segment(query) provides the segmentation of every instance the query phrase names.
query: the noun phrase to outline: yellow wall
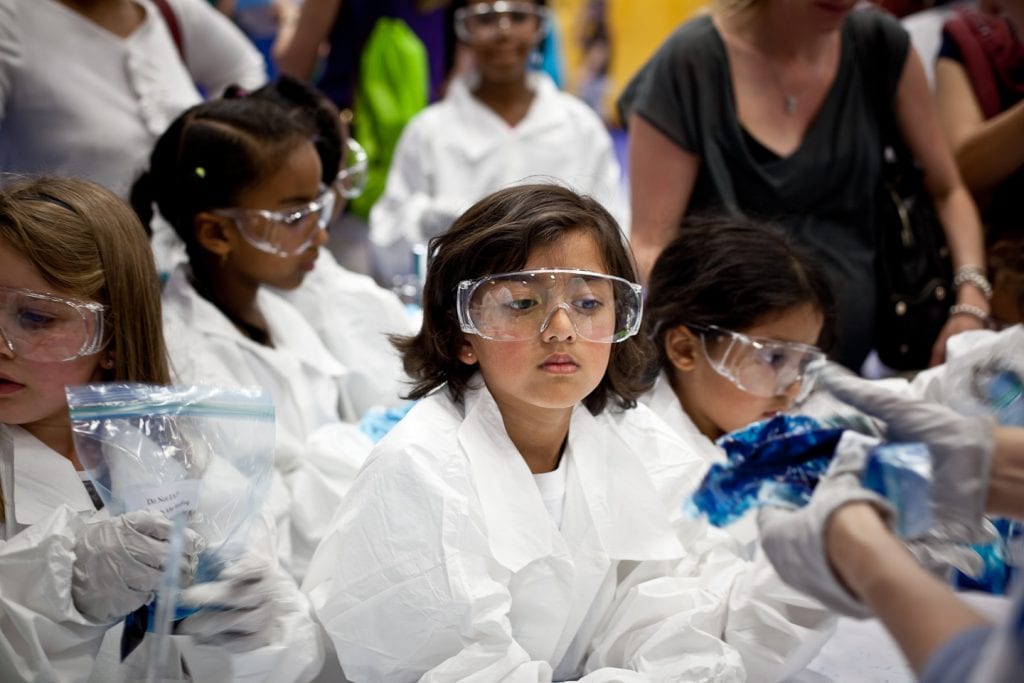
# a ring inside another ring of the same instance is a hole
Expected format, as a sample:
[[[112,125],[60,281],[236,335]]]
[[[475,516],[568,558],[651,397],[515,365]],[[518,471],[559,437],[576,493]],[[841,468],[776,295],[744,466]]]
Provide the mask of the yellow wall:
[[[669,34],[681,23],[706,6],[708,0],[608,0],[607,17],[612,47],[610,74],[612,85],[608,93],[607,112],[614,115],[614,102],[622,88]],[[549,0],[548,5],[555,14],[561,29],[567,79],[566,89],[575,92],[581,56],[581,52],[577,37],[580,31],[579,25],[588,0]]]
[[[707,6],[706,0],[609,0],[608,7],[609,28],[612,42],[611,79],[614,84],[609,93],[609,111],[614,113],[614,101],[633,75],[653,53],[668,35],[681,23]]]

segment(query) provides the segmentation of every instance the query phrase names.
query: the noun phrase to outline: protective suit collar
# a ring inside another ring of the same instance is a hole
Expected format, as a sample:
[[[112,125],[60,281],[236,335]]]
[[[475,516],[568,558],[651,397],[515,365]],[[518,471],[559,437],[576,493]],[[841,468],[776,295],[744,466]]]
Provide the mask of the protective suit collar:
[[[21,427],[7,426],[12,438],[14,450],[14,509],[17,524],[26,526],[38,523],[51,514],[59,506],[66,505],[76,512],[94,512],[95,508],[80,478],[71,461],[51,449]]]
[[[318,369],[321,373],[337,376],[348,375],[348,370],[319,343],[311,343],[302,333],[307,329],[293,330],[287,326],[275,325],[273,321],[280,317],[272,313],[286,303],[265,287],[261,287],[257,294],[257,305],[265,312],[271,338],[284,347],[300,350],[296,355],[302,363]],[[196,292],[195,296],[187,297],[180,308],[183,322],[190,328],[201,334],[220,336],[261,352],[266,348],[242,335],[228,318],[212,303],[203,298]],[[195,291],[190,283],[191,271],[187,264],[182,264],[170,275],[172,282],[168,282],[166,288],[181,292]]]
[[[603,429],[584,406],[578,404],[573,412],[565,457],[570,457],[563,527],[564,533],[557,536],[560,546],[564,535],[573,530],[583,534],[591,526],[607,559],[646,560],[669,559],[682,556],[683,550],[672,531],[658,495],[642,463],[630,456],[627,448],[608,447],[608,429]],[[457,431],[460,444],[469,455],[472,474],[490,532],[489,543],[495,558],[513,573],[535,560],[552,555],[555,548],[557,531],[548,514],[529,469],[505,431],[500,412],[490,393],[484,389],[473,389],[465,394],[465,419]],[[566,538],[570,546],[578,546],[583,538]],[[583,494],[581,504],[575,504],[574,488]],[[478,375],[475,381],[483,385]]]
[[[542,72],[530,72],[527,76],[527,85],[536,94],[525,117],[514,128],[472,94],[477,77],[472,73],[453,81],[445,98],[453,103],[463,119],[472,121],[474,125],[462,127],[460,135],[462,151],[470,161],[476,162],[488,155],[500,152],[500,148],[509,143],[509,137],[531,136],[541,131],[570,123],[567,111],[557,103],[558,90],[551,78]]]

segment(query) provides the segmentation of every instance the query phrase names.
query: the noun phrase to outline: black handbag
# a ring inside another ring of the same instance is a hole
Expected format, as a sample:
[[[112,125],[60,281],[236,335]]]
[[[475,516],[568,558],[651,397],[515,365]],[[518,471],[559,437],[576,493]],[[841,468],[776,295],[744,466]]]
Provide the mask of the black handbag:
[[[876,287],[877,297],[875,335],[875,347],[881,362],[895,370],[916,370],[928,367],[932,348],[949,315],[949,308],[954,303],[953,270],[948,247],[930,195],[923,186],[921,173],[907,151],[887,147],[876,207],[877,248],[876,253]]]

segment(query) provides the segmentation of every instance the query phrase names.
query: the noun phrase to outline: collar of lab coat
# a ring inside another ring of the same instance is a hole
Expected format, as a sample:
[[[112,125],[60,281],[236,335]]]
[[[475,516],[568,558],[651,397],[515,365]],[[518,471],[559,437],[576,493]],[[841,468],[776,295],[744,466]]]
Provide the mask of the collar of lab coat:
[[[460,127],[459,138],[460,149],[472,161],[478,161],[486,155],[498,152],[510,136],[529,137],[545,130],[568,123],[566,110],[558,104],[559,91],[549,76],[542,72],[530,71],[527,76],[528,87],[534,91],[535,96],[524,119],[512,127],[492,110],[471,93],[477,78],[476,74],[471,73],[455,80],[449,87],[446,100],[452,104],[459,114],[458,118],[467,124]]]
[[[564,513],[563,529],[574,514],[588,515],[609,559],[647,560],[680,558],[683,551],[670,526],[667,513],[644,465],[628,444],[623,442],[610,423],[592,415],[583,405],[576,405],[571,418],[567,456],[571,458],[567,486],[577,485],[583,492],[586,510],[567,508]],[[466,415],[458,433],[460,444],[469,457],[472,473],[489,531],[490,548],[498,562],[515,573],[534,560],[552,555],[557,531],[548,513],[529,469],[506,433],[499,409],[488,390],[480,387],[465,394]]]
[[[20,525],[32,525],[42,520],[61,505],[67,505],[76,512],[91,512],[95,510],[91,499],[71,461],[51,449],[21,427],[8,426],[12,439],[14,463],[14,507],[16,522]]]
[[[697,454],[708,464],[727,462],[724,451],[705,435],[699,429],[683,408],[671,385],[668,375],[663,371],[658,377],[653,388],[642,400],[694,449]]]
[[[326,374],[337,376],[346,374],[348,370],[332,355],[328,352],[317,335],[309,336],[310,326],[304,324],[301,328],[287,324],[289,319],[302,316],[300,312],[279,296],[262,287],[257,292],[257,303],[267,322],[270,335],[277,347],[290,349],[302,362]],[[191,284],[191,272],[188,264],[181,264],[171,275],[165,289],[166,295],[178,298],[183,302],[181,314],[187,327],[200,333],[226,338],[262,354],[267,348],[241,334],[231,321],[212,303],[201,296]]]

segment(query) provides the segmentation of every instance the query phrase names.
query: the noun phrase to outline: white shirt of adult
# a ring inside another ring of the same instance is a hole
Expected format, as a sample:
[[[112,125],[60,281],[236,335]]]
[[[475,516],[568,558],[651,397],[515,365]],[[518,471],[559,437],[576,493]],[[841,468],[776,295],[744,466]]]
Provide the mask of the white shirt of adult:
[[[118,655],[121,623],[95,623],[78,612],[72,598],[71,585],[76,535],[85,524],[109,518],[105,509],[96,510],[73,464],[20,427],[0,425],[0,483],[3,493],[4,522],[0,523],[0,662],[0,681],[46,681],[50,683],[104,683],[121,674],[132,659],[122,666]],[[282,597],[277,604],[275,625],[280,642],[238,655],[221,648],[198,646],[187,637],[174,637],[173,642],[198,681],[203,679],[203,672],[214,672],[215,680],[278,683],[310,680],[320,668],[324,650],[306,600],[289,576],[280,571],[276,581]],[[273,556],[272,533],[253,543]]]
[[[379,247],[392,248],[398,243],[417,244],[445,230],[459,214],[485,195],[519,181],[549,182],[555,179],[599,200],[624,227],[628,211],[620,185],[620,170],[609,133],[600,118],[582,100],[558,90],[553,81],[542,72],[531,72],[527,78],[535,96],[526,117],[513,127],[471,93],[474,73],[452,81],[445,99],[428,107],[410,120],[397,142],[384,193],[370,212],[370,237]]]
[[[147,164],[154,143],[176,116],[202,99],[195,83],[214,97],[232,83],[253,89],[266,81],[263,59],[238,28],[203,0],[168,0],[184,39],[185,64],[180,57],[167,24],[150,0],[133,0],[146,11],[143,23],[126,39],[109,32],[57,0],[0,0],[0,167],[1,171],[31,174],[46,173],[90,179],[127,198],[132,184]]]
[[[264,387],[273,398],[276,419],[275,482],[272,505],[279,524],[281,559],[292,573],[299,579],[332,515],[373,445],[355,424],[345,420],[354,420],[352,374],[328,352],[311,326],[293,306],[266,288],[259,288],[258,305],[267,322],[274,347],[265,346],[245,337],[215,305],[201,297],[189,281],[189,266],[183,263],[171,274],[162,294],[164,332],[174,376],[180,383]]]
[[[495,681],[610,680],[740,681],[777,679],[808,662],[835,621],[821,606],[785,586],[766,562],[747,563],[728,534],[683,517],[679,504],[706,467],[691,449],[645,406],[593,416],[580,405],[573,411],[564,458],[569,463],[560,529],[552,520],[530,471],[505,432],[498,407],[486,389],[469,390],[460,406],[442,390],[422,400],[374,449],[317,551],[303,585],[348,677],[362,681],[477,680]]]

